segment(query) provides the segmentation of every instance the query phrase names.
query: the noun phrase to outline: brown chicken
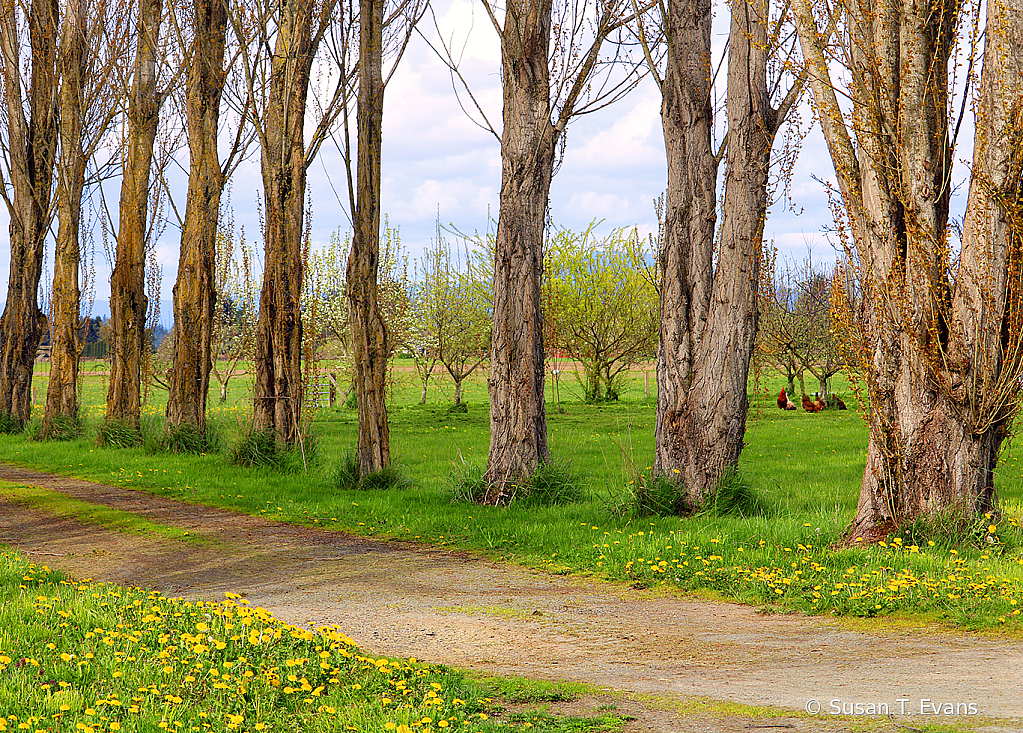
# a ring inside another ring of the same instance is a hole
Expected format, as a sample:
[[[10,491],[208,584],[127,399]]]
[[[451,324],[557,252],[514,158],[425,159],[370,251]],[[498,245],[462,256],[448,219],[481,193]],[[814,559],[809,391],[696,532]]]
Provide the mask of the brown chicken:
[[[803,409],[807,412],[814,413],[818,411],[817,408],[816,403],[812,400],[805,394],[803,394],[802,399],[802,405]]]
[[[833,399],[835,403],[838,410],[847,410],[845,403],[838,397],[833,395]]]
[[[815,393],[815,398],[814,403],[817,412],[825,410],[825,405],[820,396],[820,393]]]
[[[777,398],[777,402],[779,409],[787,409],[787,405],[789,402],[785,389],[783,388],[779,394]]]

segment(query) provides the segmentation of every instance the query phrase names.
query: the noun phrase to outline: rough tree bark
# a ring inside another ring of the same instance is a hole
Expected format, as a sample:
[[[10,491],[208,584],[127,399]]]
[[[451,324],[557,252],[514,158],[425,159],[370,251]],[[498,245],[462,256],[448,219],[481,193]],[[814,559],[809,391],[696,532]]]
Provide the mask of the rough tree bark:
[[[852,87],[854,137],[843,121],[815,22],[806,0],[793,2],[803,53],[811,69],[811,83],[832,158],[859,265],[862,299],[857,314],[859,356],[870,396],[870,438],[858,509],[848,539],[877,540],[913,519],[951,512],[966,518],[995,508],[993,477],[999,447],[1010,425],[1019,386],[1019,257],[1020,95],[1020,2],[995,2],[989,5],[980,112],[976,125],[975,154],[960,266],[951,283],[947,228],[952,162],[948,100],[948,62],[961,7],[950,0],[933,3],[925,9],[888,2],[870,9],[854,7],[848,15],[853,50],[848,57],[859,83]]]
[[[724,474],[736,466],[743,444],[748,403],[747,392],[749,368],[757,327],[757,293],[771,149],[777,132],[798,92],[798,82],[775,111],[770,105],[766,74],[768,54],[766,19],[756,15],[767,7],[740,1],[732,4],[728,52],[727,108],[728,128],[723,216],[719,240],[715,251],[716,200],[715,195],[718,160],[711,146],[712,115],[710,59],[711,2],[704,0],[695,3],[669,2],[665,25],[670,42],[666,74],[662,84],[662,119],[668,164],[668,186],[665,199],[664,239],[660,256],[661,280],[661,322],[657,364],[657,399],[654,472],[685,487],[685,511],[701,507],[717,488]]]
[[[52,338],[49,382],[42,428],[43,437],[64,432],[61,421],[77,421],[79,410],[77,386],[81,345],[79,334],[81,326],[79,277],[81,208],[85,181],[86,155],[83,149],[85,91],[88,48],[86,34],[87,0],[67,0],[61,34],[59,110],[60,159],[57,163],[57,208],[59,224],[55,246],[52,303]]]
[[[111,371],[107,399],[107,420],[123,421],[138,427],[141,411],[142,378],[147,346],[145,329],[148,301],[145,291],[145,268],[147,237],[147,211],[149,203],[150,172],[163,97],[158,88],[159,35],[163,10],[163,0],[141,0],[136,54],[132,85],[127,107],[127,152],[123,170],[115,260],[111,281]]]
[[[28,420],[31,413],[31,379],[36,352],[46,325],[46,318],[37,305],[38,290],[49,218],[56,150],[58,76],[57,67],[58,1],[54,0],[33,1],[28,10],[31,62],[31,81],[27,92],[28,116],[26,120],[21,73],[23,61],[19,40],[18,15],[20,4],[10,0],[4,0],[0,5],[0,50],[3,54],[4,98],[7,113],[6,148],[9,180],[4,182],[14,193],[3,195],[9,211],[10,267],[6,306],[0,321],[0,416],[8,416],[15,427]]]
[[[347,264],[347,294],[352,337],[358,410],[358,437],[356,456],[361,477],[390,465],[389,427],[385,399],[385,380],[389,352],[388,333],[378,302],[378,285],[382,126],[384,83],[382,75],[382,46],[383,0],[360,0],[360,41],[357,122],[358,145],[357,192],[352,245]]]
[[[303,131],[311,66],[316,50],[313,32],[315,0],[285,0],[281,5],[274,55],[271,64],[270,90],[264,120],[264,139],[261,154],[261,162],[266,213],[264,263],[264,275],[255,337],[256,353],[253,424],[256,430],[272,429],[282,443],[294,444],[299,441],[302,404],[301,354],[302,328],[300,305],[303,270],[302,246],[306,179],[306,155]]]
[[[540,283],[545,226],[557,135],[551,120],[549,45],[551,29],[551,0],[508,0],[501,37],[503,82],[502,180],[494,269],[494,314],[489,385],[491,438],[486,479],[490,487],[485,503],[497,505],[513,494],[511,486],[519,484],[549,459],[544,398],[544,356]]]
[[[224,67],[227,21],[227,10],[224,0],[195,0],[193,7],[193,35],[187,84],[186,117],[190,155],[189,185],[181,240],[177,280],[174,289],[174,316],[176,343],[170,379],[166,417],[168,426],[192,425],[202,435],[206,429],[206,410],[212,361],[211,346],[216,293],[215,253],[220,204],[225,178],[222,171],[217,147],[221,100],[226,76]]]

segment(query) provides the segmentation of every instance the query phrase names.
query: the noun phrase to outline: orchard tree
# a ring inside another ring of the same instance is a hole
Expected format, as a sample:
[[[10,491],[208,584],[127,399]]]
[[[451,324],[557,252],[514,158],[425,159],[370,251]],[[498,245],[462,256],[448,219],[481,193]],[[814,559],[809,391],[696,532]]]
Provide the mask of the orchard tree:
[[[785,375],[788,381],[786,389],[790,395],[796,394],[793,382],[798,380],[803,396],[807,393],[803,376],[807,370],[816,377],[821,398],[826,401],[829,393],[829,379],[847,366],[848,345],[845,340],[846,331],[832,316],[835,299],[835,286],[842,284],[840,264],[832,274],[825,274],[808,259],[798,267],[790,263],[782,272],[775,272],[773,257],[766,261],[768,283],[759,301],[760,321],[756,347],[762,358]],[[844,297],[843,291],[839,290],[840,297]]]
[[[550,345],[565,352],[582,365],[584,394],[587,402],[603,402],[617,399],[621,390],[620,375],[635,363],[652,357],[656,349],[658,326],[658,297],[646,252],[636,231],[616,230],[601,240],[595,239],[591,227],[579,236],[563,229],[555,235],[545,254],[544,300],[548,308],[545,319],[553,340]]]
[[[793,0],[793,10],[817,111],[836,171],[839,221],[861,293],[851,312],[858,369],[868,387],[870,436],[857,513],[850,528],[849,539],[873,541],[911,521],[952,514],[969,523],[978,513],[997,511],[993,474],[1002,442],[1009,434],[1017,408],[1023,364],[1023,216],[1023,1],[988,1],[983,32],[960,32],[967,13],[962,3],[938,0],[921,7],[890,2],[843,4],[844,30],[829,44],[817,8],[808,0]],[[966,57],[972,61],[980,35],[984,40],[982,73],[976,95],[975,136],[967,205],[957,259],[950,238],[949,212],[956,134],[950,77],[957,41],[966,38]]]
[[[437,227],[437,240],[425,250],[416,271],[413,301],[415,343],[423,349],[422,359],[434,359],[442,364],[455,384],[454,405],[462,405],[462,383],[485,361],[490,345],[492,322],[488,305],[489,269],[480,262],[485,256],[481,251],[471,252],[467,247],[453,258],[450,244]],[[426,380],[423,380],[423,397],[425,402]]]
[[[252,246],[247,243],[243,231],[237,243],[229,225],[219,232],[216,239],[215,266],[215,291],[216,303],[211,334],[212,373],[220,386],[220,403],[227,401],[229,383],[243,360],[251,360],[255,350],[254,340],[259,301],[258,260]]]

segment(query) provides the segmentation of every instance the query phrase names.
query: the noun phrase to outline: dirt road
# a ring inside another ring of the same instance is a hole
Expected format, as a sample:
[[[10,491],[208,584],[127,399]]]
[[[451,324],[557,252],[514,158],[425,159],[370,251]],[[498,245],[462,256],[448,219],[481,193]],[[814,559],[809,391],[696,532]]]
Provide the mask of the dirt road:
[[[462,553],[404,543],[373,540],[325,530],[295,526],[0,464],[0,480],[46,487],[86,501],[128,511],[208,540],[201,542],[142,537],[52,516],[16,503],[0,489],[0,542],[16,548],[31,558],[84,577],[155,588],[170,595],[221,598],[224,591],[236,591],[288,622],[307,625],[336,624],[367,650],[491,672],[587,682],[603,690],[573,704],[579,709],[608,704],[633,717],[629,730],[726,732],[768,727],[808,731],[860,730],[863,722],[874,719],[879,729],[895,730],[885,715],[842,717],[835,712],[892,712],[897,723],[914,725],[958,722],[965,729],[997,731],[1023,730],[1023,643],[929,629],[862,632],[832,618],[761,614],[745,606],[670,597],[592,580],[552,576]],[[958,705],[964,717],[949,716],[944,704]],[[773,708],[753,710],[721,702]]]

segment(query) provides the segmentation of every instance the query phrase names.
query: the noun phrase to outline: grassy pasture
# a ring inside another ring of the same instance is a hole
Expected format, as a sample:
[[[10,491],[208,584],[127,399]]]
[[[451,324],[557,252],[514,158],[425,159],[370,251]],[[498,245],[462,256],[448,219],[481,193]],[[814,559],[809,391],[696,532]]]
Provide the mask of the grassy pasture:
[[[468,413],[450,412],[453,385],[443,377],[432,379],[427,406],[418,405],[420,385],[400,360],[394,370],[390,411],[393,453],[412,486],[387,492],[341,491],[333,479],[342,453],[355,443],[355,413],[338,407],[318,409],[311,427],[318,447],[308,470],[287,474],[228,465],[223,455],[183,455],[96,447],[91,434],[70,443],[37,443],[20,436],[0,436],[0,456],[18,463],[262,515],[365,533],[470,548],[556,572],[596,574],[635,585],[709,594],[776,609],[858,616],[909,616],[960,627],[1021,631],[1020,608],[1023,604],[1023,557],[1017,519],[1023,512],[1023,471],[1011,449],[1004,456],[995,479],[1004,505],[1004,517],[984,518],[966,535],[916,528],[879,546],[835,549],[856,505],[868,434],[858,411],[780,412],[773,401],[782,381],[767,373],[751,386],[751,411],[739,478],[761,508],[754,513],[712,513],[685,519],[640,516],[625,510],[630,483],[648,478],[653,442],[654,405],[644,394],[644,373],[635,371],[622,401],[604,406],[583,405],[579,384],[564,374],[560,384],[563,412],[548,402],[548,426],[553,455],[579,474],[586,499],[558,506],[490,508],[451,501],[451,475],[463,466],[483,465],[489,445],[485,378],[478,374],[463,387]],[[239,438],[248,423],[248,379],[235,377],[227,404],[211,403],[210,417],[228,445]],[[82,394],[92,423],[99,419],[106,390],[103,377],[84,377]],[[165,393],[155,391],[145,413],[157,431]],[[841,380],[835,389],[852,409],[857,402]]]

